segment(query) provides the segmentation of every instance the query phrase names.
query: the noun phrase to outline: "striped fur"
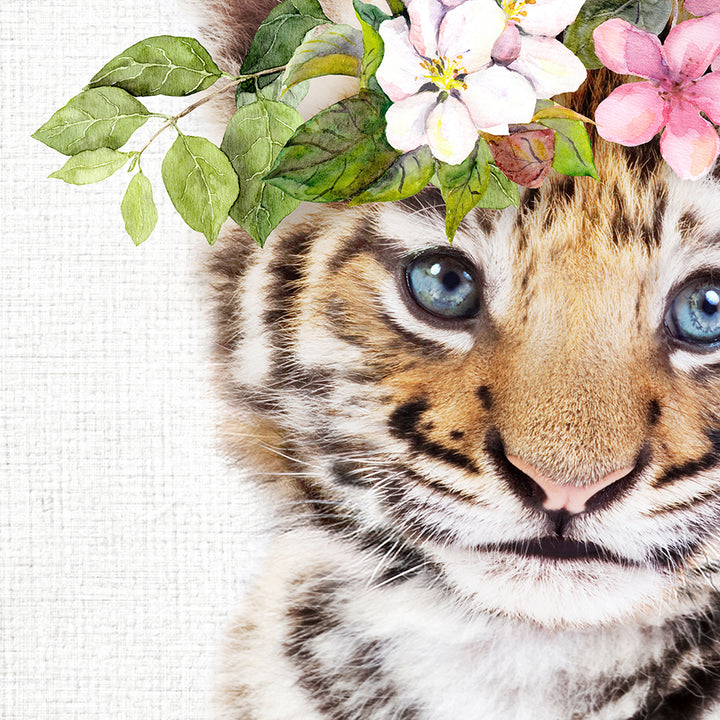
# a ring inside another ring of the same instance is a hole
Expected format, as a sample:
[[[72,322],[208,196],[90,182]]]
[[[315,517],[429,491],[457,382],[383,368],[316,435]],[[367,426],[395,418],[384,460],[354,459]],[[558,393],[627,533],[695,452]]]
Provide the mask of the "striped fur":
[[[720,717],[720,647],[717,591],[720,566],[720,351],[698,353],[670,343],[662,323],[668,299],[690,276],[720,268],[720,176],[690,184],[679,181],[663,166],[656,145],[627,149],[596,141],[596,159],[603,182],[552,176],[540,190],[527,190],[518,210],[475,210],[461,226],[452,248],[473,263],[482,285],[481,312],[473,320],[435,321],[408,299],[403,277],[407,259],[425,248],[445,247],[443,202],[433,189],[405,202],[349,208],[341,204],[300,208],[259,251],[239,229],[227,229],[207,268],[216,306],[218,378],[228,408],[222,431],[232,458],[253,476],[279,509],[278,535],[231,636],[218,699],[220,718],[231,720],[701,720]],[[597,479],[623,465],[635,468],[577,514],[543,512],[528,480],[507,458],[522,456],[562,483]],[[238,0],[212,0],[206,25],[227,64],[234,67],[256,20]],[[600,72],[573,101],[588,115],[611,79]],[[548,559],[558,538],[579,557]]]

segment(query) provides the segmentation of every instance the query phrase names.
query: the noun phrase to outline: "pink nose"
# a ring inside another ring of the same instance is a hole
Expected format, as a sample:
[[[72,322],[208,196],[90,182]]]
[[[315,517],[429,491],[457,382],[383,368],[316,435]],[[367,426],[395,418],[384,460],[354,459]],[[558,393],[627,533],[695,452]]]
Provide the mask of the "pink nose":
[[[599,492],[627,475],[633,470],[633,466],[629,466],[618,469],[610,473],[598,481],[584,485],[562,484],[555,481],[542,474],[530,464],[516,456],[508,455],[508,460],[516,467],[529,477],[542,489],[546,496],[543,506],[546,510],[559,510],[564,509],[571,513],[578,513],[583,511],[588,501]]]

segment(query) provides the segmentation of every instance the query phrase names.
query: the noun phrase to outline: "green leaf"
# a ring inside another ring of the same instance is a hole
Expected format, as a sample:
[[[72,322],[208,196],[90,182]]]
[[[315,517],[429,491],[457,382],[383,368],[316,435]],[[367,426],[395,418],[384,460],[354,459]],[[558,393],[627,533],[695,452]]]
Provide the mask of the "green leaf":
[[[358,0],[354,0],[355,12],[361,26],[364,51],[360,76],[360,86],[364,89],[368,89],[382,60],[384,52],[384,42],[378,31],[379,25],[383,20],[391,19],[374,6],[365,4]]]
[[[387,171],[400,154],[389,145],[385,137],[385,114],[387,99],[375,93],[363,92],[356,96],[341,101],[319,113],[299,128],[280,153],[274,166],[266,178],[272,184],[299,199],[320,202],[346,200],[361,192]]]
[[[242,84],[238,86],[235,98],[237,108],[256,102],[261,98],[272,101],[281,102],[291,107],[296,108],[305,97],[309,89],[309,82],[303,81],[286,90],[283,83],[283,76],[279,74],[273,82],[261,88],[256,92],[246,92]]]
[[[493,158],[485,139],[479,138],[475,148],[468,158],[458,165],[450,165],[442,162],[438,163],[437,177],[442,196],[446,205],[446,232],[448,239],[452,240],[461,221],[478,203],[488,188],[490,177],[490,163]]]
[[[575,21],[566,30],[564,36],[564,44],[578,56],[589,70],[603,67],[594,50],[593,31],[602,23],[612,18],[621,18],[652,34],[659,34],[666,26],[672,11],[672,0],[588,0],[582,7]]]
[[[288,89],[303,81],[326,75],[336,75],[359,76],[363,54],[363,40],[362,33],[349,25],[331,25],[327,27],[318,26],[309,31],[304,40],[294,53],[283,75],[282,82]]]
[[[68,183],[79,185],[89,184],[101,181],[111,176],[127,162],[132,154],[106,148],[100,148],[95,150],[88,150],[71,157],[60,170],[52,173],[49,177],[60,179]]]
[[[330,22],[323,12],[318,0],[284,0],[272,10],[255,35],[240,71],[241,74],[250,74],[286,65],[291,59],[296,49],[302,42],[308,32],[316,26]],[[273,81],[278,76],[270,75],[244,84],[243,91],[253,91],[256,81],[258,87],[263,87]]]
[[[397,16],[405,12],[406,9],[403,0],[388,0],[388,4],[393,15]]]
[[[518,207],[520,202],[519,186],[514,182],[507,178],[501,170],[495,165],[490,163],[490,175],[487,189],[480,199],[477,206],[490,209],[502,209],[512,205]]]
[[[548,100],[539,100],[536,105],[537,109],[532,119],[532,122],[539,122],[544,119],[549,118],[570,119],[584,121],[582,122],[594,123],[591,119],[571,109]]]
[[[150,181],[140,170],[131,180],[121,203],[121,212],[124,220],[125,228],[136,246],[142,243],[149,237],[156,225],[158,218],[157,210],[154,202],[152,189]]]
[[[117,86],[136,96],[162,95],[175,96],[184,96],[204,90],[213,85],[222,73],[205,48],[193,38],[164,35],[148,38],[133,45],[105,65],[91,80],[88,87]]]
[[[365,3],[360,0],[353,0],[353,4],[356,14],[360,21],[370,25],[376,32],[379,28],[381,23],[392,18],[374,5]]]
[[[72,98],[64,107],[59,110],[40,128],[31,136],[65,155],[74,155],[84,151],[97,149],[103,147],[114,149],[120,148],[138,128],[146,122],[150,113],[144,105],[120,88],[102,88],[84,91]]]
[[[428,146],[423,146],[415,150],[400,156],[383,175],[357,196],[351,200],[351,204],[385,201],[393,201],[409,197],[418,193],[430,182],[435,171],[436,164]]]
[[[222,225],[239,192],[238,178],[225,154],[207,139],[194,136],[179,135],[162,161],[162,178],[174,206],[186,223],[193,229],[203,233],[210,244],[214,243],[218,236]]]
[[[556,118],[543,118],[537,122],[555,131],[555,151],[552,166],[559,173],[572,176],[590,176],[597,180],[599,179],[594,162],[591,143],[587,131],[583,122],[579,120]]]
[[[261,247],[278,223],[299,205],[299,201],[280,190],[264,182],[263,177],[271,168],[279,152],[294,132],[302,123],[302,118],[297,111],[281,103],[260,99],[254,103],[241,107],[235,114],[228,125],[221,147],[228,157],[240,180],[242,191],[230,211],[230,217],[248,232]]]

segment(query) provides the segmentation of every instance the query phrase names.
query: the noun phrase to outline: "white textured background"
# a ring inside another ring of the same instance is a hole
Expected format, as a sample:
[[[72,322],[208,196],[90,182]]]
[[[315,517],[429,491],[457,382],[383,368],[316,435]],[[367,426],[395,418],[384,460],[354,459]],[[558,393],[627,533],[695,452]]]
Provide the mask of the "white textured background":
[[[77,188],[45,177],[65,160],[28,136],[85,84],[104,62],[139,39],[156,34],[195,34],[169,0],[5,0],[0,5],[0,113],[2,233],[0,303],[0,713],[2,720],[83,720],[206,718],[214,663],[224,628],[262,545],[261,512],[234,472],[230,472],[213,444],[217,409],[208,380],[209,335],[196,268],[209,247],[178,220],[159,182],[159,153],[144,160],[143,167],[154,183],[161,219],[154,235],[139,249],[125,236],[118,206],[128,176],[123,172],[99,185]],[[179,110],[189,102],[181,99],[171,105]],[[159,149],[173,140],[168,132]]]

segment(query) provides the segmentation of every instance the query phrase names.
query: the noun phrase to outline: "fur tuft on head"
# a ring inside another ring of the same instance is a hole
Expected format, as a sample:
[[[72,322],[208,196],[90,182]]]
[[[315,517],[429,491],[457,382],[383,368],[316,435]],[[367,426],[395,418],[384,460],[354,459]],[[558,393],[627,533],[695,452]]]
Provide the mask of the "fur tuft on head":
[[[273,0],[177,0],[186,16],[191,17],[197,25],[205,45],[223,70],[233,73],[238,73],[244,57],[259,26],[277,3]]]

